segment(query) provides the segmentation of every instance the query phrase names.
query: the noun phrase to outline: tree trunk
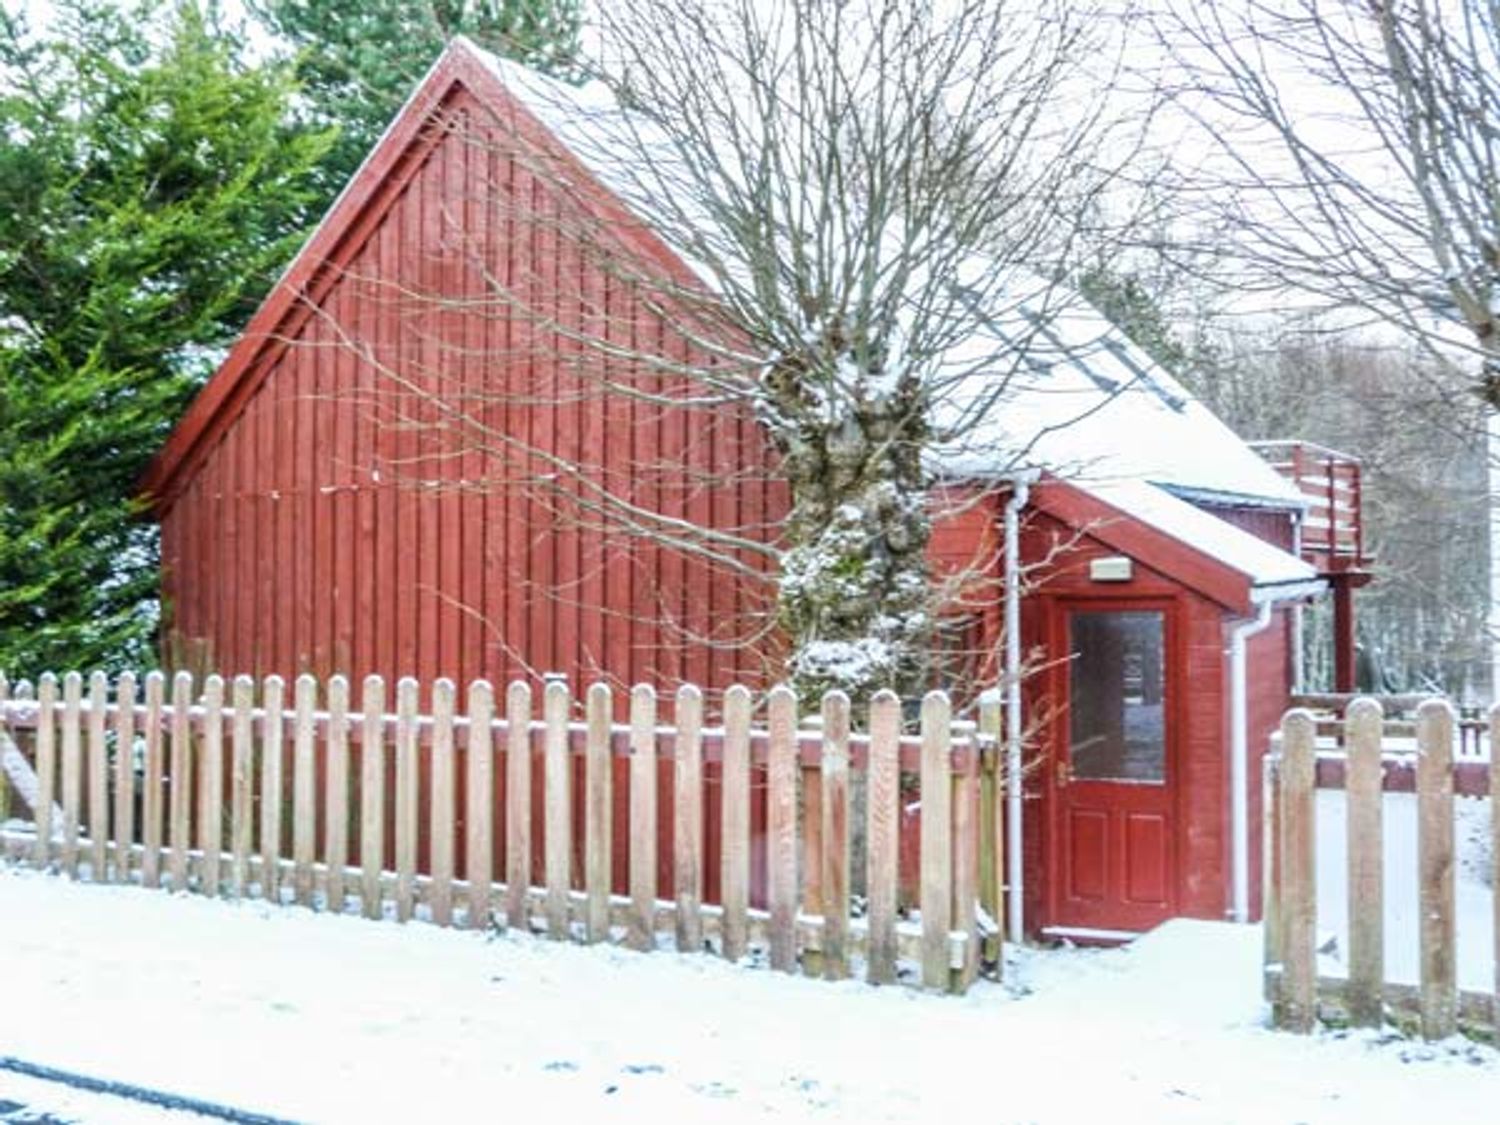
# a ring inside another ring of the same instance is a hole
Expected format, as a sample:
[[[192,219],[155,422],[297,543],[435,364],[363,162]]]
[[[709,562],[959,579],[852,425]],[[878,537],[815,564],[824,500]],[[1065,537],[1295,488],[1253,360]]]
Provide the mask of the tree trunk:
[[[926,403],[919,387],[913,383],[830,410],[800,402],[796,425],[779,430],[783,470],[790,485],[792,498],[778,599],[778,620],[791,642],[788,677],[803,699],[815,699],[836,688],[861,701],[883,687],[908,698],[926,688],[932,627],[931,590],[926,552],[931,532],[921,454],[929,434]]]

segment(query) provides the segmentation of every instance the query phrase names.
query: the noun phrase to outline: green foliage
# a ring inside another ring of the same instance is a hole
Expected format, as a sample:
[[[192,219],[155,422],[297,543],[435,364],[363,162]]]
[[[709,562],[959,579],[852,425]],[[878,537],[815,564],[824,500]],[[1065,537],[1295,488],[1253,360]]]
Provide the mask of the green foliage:
[[[287,67],[248,64],[241,44],[194,7],[143,0],[131,6],[72,0],[56,5],[45,33],[31,34],[17,17],[0,12],[0,245],[0,670],[30,674],[47,667],[111,666],[146,659],[154,626],[157,550],[149,526],[135,518],[134,484],[193,390],[266,290],[313,218],[316,197],[310,174],[328,149],[329,136],[288,122],[296,88]]]
[[[341,190],[450,37],[462,33],[491,50],[551,73],[566,73],[577,52],[582,0],[360,0],[254,0],[250,6],[272,35],[299,50],[298,76],[305,88],[315,121],[338,126],[341,135],[323,167],[323,189],[329,202]]]
[[[1136,275],[1126,272],[1116,272],[1101,264],[1096,264],[1077,274],[1076,283],[1081,293],[1104,316],[1158,363],[1174,375],[1181,377],[1187,374],[1194,358],[1167,318],[1158,300]]]

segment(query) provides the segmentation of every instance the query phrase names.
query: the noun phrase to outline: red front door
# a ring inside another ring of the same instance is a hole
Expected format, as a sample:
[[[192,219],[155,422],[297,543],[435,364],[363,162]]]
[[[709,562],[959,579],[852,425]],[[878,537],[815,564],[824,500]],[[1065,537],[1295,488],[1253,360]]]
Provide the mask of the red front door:
[[[1174,808],[1175,674],[1170,656],[1175,628],[1169,602],[1062,603],[1053,627],[1060,648],[1054,696],[1061,704],[1047,761],[1050,811],[1047,854],[1049,918],[1044,929],[1065,934],[1070,931],[1141,932],[1174,915],[1176,872]]]

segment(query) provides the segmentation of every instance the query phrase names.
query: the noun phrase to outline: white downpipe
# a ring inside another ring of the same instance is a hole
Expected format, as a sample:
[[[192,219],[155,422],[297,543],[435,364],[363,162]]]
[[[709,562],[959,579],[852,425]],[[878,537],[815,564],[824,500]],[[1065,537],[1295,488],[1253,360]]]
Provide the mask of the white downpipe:
[[[1490,698],[1492,702],[1500,702],[1500,413],[1489,411],[1486,426],[1487,480],[1488,488],[1489,605],[1487,619],[1490,647]]]
[[[1299,601],[1292,606],[1292,656],[1293,668],[1292,679],[1294,691],[1301,693],[1307,690],[1304,661],[1304,637],[1305,619],[1303,602]],[[1291,553],[1298,559],[1302,559],[1302,515],[1296,515],[1293,521],[1293,543]]]
[[[1257,615],[1233,627],[1230,640],[1231,718],[1231,822],[1233,919],[1238,922],[1249,921],[1249,832],[1247,646],[1248,640],[1268,627],[1271,621],[1273,602],[1268,599],[1259,603]]]
[[[1024,933],[1024,867],[1022,851],[1022,722],[1020,609],[1021,575],[1019,540],[1019,516],[1029,500],[1031,477],[1018,476],[1013,483],[1013,490],[1004,510],[1004,582],[1005,618],[1003,679],[1005,692],[1006,724],[1007,880],[1009,887],[1007,933],[1012,941],[1022,941]]]

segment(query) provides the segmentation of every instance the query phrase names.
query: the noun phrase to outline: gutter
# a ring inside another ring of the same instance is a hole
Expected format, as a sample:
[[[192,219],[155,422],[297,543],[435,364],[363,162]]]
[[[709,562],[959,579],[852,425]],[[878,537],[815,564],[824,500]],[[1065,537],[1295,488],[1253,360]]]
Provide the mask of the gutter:
[[[1188,486],[1153,479],[1153,484],[1177,498],[1193,503],[1215,507],[1254,508],[1269,511],[1283,511],[1297,514],[1306,513],[1311,503],[1304,498],[1300,500],[1291,495],[1280,497],[1268,495],[1237,492]]]

